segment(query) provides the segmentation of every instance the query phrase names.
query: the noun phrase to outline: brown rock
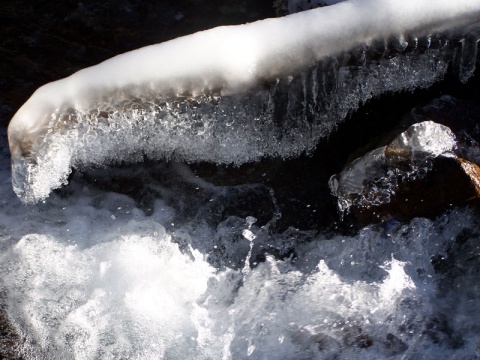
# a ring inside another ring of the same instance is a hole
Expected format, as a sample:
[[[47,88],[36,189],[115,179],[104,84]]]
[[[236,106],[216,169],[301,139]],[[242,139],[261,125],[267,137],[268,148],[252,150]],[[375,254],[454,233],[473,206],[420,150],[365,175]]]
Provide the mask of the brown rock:
[[[474,193],[471,198],[468,198],[468,200],[472,200],[480,197],[480,167],[476,164],[469,161],[461,158],[457,158],[462,168],[465,173],[470,179],[470,183],[471,189]]]
[[[439,215],[447,209],[453,206],[464,205],[470,202],[477,202],[480,198],[480,166],[460,158],[440,156],[433,160],[432,168],[424,177],[411,180],[400,181],[397,189],[389,202],[377,205],[366,202],[356,203],[349,208],[350,212],[358,226],[365,226],[369,224],[376,223],[391,219],[406,221],[416,217],[426,217],[431,218]]]

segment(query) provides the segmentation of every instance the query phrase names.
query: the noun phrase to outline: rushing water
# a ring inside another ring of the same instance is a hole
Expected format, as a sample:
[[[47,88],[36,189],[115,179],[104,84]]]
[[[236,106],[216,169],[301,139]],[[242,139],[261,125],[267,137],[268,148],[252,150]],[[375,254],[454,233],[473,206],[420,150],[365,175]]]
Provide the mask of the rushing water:
[[[2,195],[0,223],[2,255],[0,259],[1,285],[10,325],[18,335],[19,352],[28,358],[43,358],[240,359],[294,359],[473,358],[479,337],[479,273],[478,215],[470,209],[452,210],[436,220],[417,219],[405,224],[393,222],[363,229],[354,236],[324,235],[292,228],[280,233],[271,230],[281,215],[275,201],[275,194],[266,192],[263,185],[215,186],[198,178],[184,165],[158,164],[75,175],[67,189],[34,206],[23,206],[11,189],[8,154],[4,152],[0,161]],[[228,201],[251,194],[259,194],[259,204],[250,204],[252,210],[266,200],[273,204],[263,221],[226,211]],[[128,187],[142,179],[145,185],[128,196],[103,189],[106,180],[115,185],[115,177]],[[13,343],[4,341],[3,347]]]

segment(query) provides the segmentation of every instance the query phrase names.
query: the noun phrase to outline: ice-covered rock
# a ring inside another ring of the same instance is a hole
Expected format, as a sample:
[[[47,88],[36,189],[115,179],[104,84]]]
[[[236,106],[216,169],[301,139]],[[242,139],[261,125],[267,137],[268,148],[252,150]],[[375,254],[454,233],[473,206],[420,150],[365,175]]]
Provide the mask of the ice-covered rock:
[[[480,168],[477,164],[457,156],[457,138],[448,127],[431,121],[426,121],[413,125],[396,137],[387,145],[371,151],[346,166],[340,174],[332,176],[330,180],[330,188],[337,199],[339,211],[343,214],[348,213],[352,214],[358,224],[363,225],[392,218],[406,220],[418,216],[432,216],[440,213],[450,206],[462,204],[480,198]]]

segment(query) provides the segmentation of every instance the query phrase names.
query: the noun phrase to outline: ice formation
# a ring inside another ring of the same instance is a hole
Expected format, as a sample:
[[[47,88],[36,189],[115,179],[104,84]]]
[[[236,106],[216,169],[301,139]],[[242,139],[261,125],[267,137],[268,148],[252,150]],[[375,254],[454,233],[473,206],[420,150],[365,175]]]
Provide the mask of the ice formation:
[[[136,162],[146,157],[154,159],[173,158],[188,161],[202,160],[238,164],[268,156],[290,157],[313,149],[319,138],[326,135],[360,103],[383,92],[405,90],[428,86],[443,76],[449,63],[453,63],[464,81],[473,73],[477,51],[478,29],[476,21],[480,12],[478,0],[436,1],[434,5],[429,0],[364,0],[345,2],[276,19],[269,19],[245,25],[217,28],[123,54],[38,89],[18,111],[10,123],[8,136],[12,159],[12,180],[15,191],[25,203],[32,203],[47,197],[51,190],[66,183],[71,168],[105,164],[111,162]]]
[[[424,121],[413,125],[393,139],[389,144],[375,149],[356,159],[344,168],[340,174],[334,175],[330,178],[329,185],[332,192],[337,198],[339,211],[343,214],[354,204],[361,204],[378,205],[388,203],[398,189],[398,182],[401,177],[403,181],[421,178],[432,169],[431,161],[438,156],[453,157],[457,146],[456,137],[448,127],[431,121]]]

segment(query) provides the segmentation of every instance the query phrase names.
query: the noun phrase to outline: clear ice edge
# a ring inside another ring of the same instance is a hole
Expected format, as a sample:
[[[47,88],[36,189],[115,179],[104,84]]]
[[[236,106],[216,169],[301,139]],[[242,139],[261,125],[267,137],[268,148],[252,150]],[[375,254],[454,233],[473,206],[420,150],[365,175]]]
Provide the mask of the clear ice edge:
[[[72,168],[81,168],[111,164],[140,162],[146,157],[153,160],[168,159],[191,162],[200,161],[237,165],[247,162],[257,161],[264,157],[290,158],[313,150],[320,139],[328,135],[347,115],[369,99],[387,92],[409,91],[430,86],[444,77],[449,65],[453,66],[461,81],[466,81],[474,73],[480,31],[478,26],[470,26],[467,33],[446,32],[421,38],[413,37],[397,41],[379,41],[333,58],[325,58],[295,76],[288,76],[253,87],[239,94],[222,95],[209,91],[202,95],[180,94],[169,96],[156,94],[146,89],[143,93],[136,88],[132,97],[105,96],[87,110],[78,110],[71,107],[53,113],[45,135],[37,138],[30,146],[26,157],[12,152],[12,179],[14,191],[24,203],[35,203],[46,198],[52,190],[66,184]]]

